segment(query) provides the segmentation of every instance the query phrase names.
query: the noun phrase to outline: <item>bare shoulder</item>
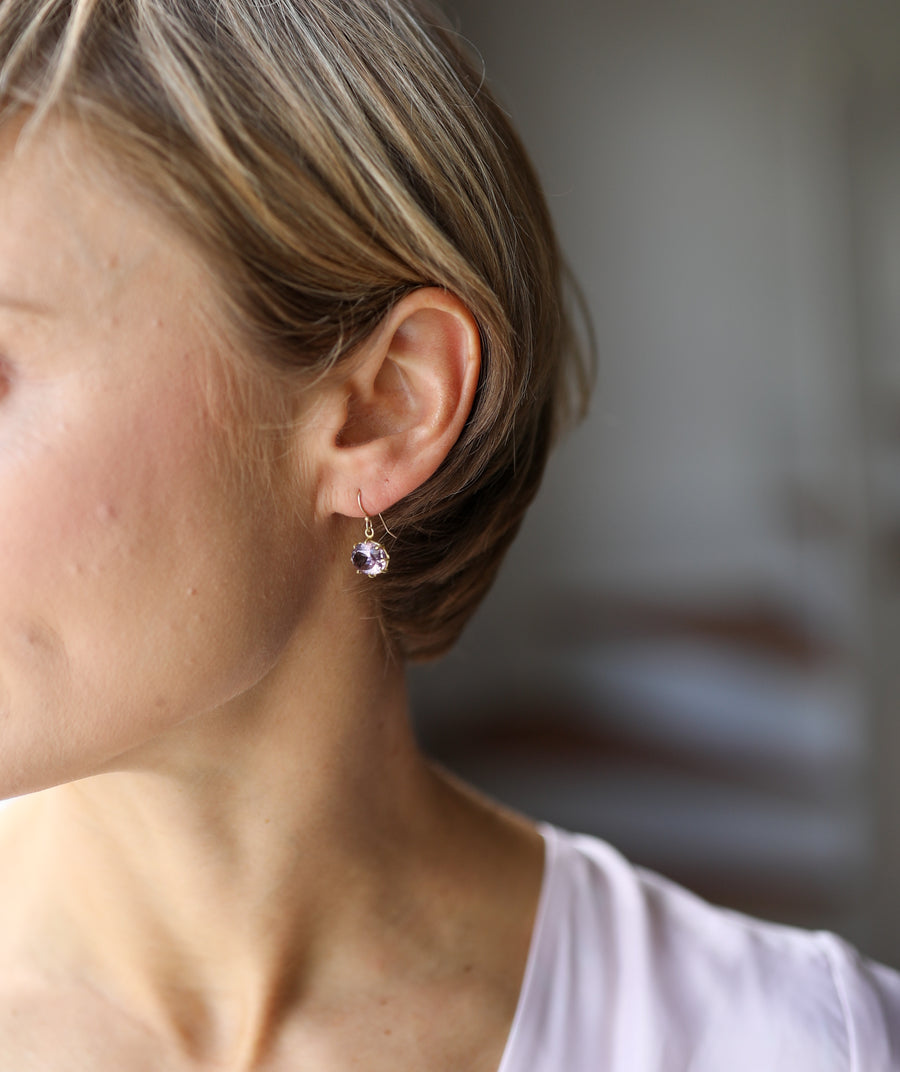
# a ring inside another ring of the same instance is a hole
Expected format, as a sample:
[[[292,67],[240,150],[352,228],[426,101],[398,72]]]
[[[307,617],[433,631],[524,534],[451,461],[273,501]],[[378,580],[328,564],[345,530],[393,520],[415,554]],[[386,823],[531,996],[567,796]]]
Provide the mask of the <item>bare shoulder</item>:
[[[510,1019],[515,1010],[528,957],[543,880],[545,847],[542,835],[530,820],[506,809],[442,771],[436,771],[444,825],[440,836],[442,865],[434,870],[445,890],[454,890],[454,911],[448,914],[448,926],[461,928],[453,944],[480,965],[485,979],[493,980],[498,994],[503,993]],[[434,901],[440,903],[440,894],[435,890]]]

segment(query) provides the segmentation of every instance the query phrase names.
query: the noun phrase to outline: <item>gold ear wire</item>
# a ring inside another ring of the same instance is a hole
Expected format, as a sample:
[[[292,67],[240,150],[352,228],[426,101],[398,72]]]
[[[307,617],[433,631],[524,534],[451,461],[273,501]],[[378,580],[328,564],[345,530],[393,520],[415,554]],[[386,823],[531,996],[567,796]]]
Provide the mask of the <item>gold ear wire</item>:
[[[366,525],[366,538],[370,539],[374,536],[374,532],[371,521],[361,501],[361,488],[358,491],[358,503],[360,511],[365,515]],[[380,512],[378,516],[382,526],[387,534],[396,539],[395,535],[387,526]]]

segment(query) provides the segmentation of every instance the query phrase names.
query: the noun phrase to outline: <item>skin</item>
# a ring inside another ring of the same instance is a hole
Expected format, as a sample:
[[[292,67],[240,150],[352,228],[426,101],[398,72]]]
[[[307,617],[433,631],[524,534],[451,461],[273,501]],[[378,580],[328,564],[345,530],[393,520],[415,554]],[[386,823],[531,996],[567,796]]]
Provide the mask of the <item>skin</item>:
[[[477,330],[463,307],[440,291],[415,292],[378,330],[351,371],[296,401],[297,431],[248,476],[246,457],[248,416],[235,402],[226,343],[217,329],[217,283],[188,241],[113,177],[77,130],[52,125],[18,148],[16,128],[0,130],[0,572],[0,797],[27,793],[0,812],[0,1072],[241,1070],[454,1069],[495,1072],[515,1010],[541,882],[542,841],[530,825],[478,799],[424,762],[410,734],[402,668],[387,659],[347,558],[361,531],[356,497],[362,483],[373,514],[429,476],[459,433],[477,380]]]

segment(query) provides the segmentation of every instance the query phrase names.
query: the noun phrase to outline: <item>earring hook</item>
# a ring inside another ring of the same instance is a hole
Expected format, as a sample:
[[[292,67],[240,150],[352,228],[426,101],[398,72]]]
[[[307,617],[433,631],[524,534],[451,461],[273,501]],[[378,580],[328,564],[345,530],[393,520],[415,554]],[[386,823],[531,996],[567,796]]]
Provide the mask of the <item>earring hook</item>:
[[[367,512],[362,503],[361,494],[361,489],[358,489],[358,505],[365,518],[366,524],[366,538],[371,539],[375,533],[372,527],[372,523]],[[395,539],[395,534],[389,529],[384,521],[382,514],[378,513],[377,515],[386,533]]]

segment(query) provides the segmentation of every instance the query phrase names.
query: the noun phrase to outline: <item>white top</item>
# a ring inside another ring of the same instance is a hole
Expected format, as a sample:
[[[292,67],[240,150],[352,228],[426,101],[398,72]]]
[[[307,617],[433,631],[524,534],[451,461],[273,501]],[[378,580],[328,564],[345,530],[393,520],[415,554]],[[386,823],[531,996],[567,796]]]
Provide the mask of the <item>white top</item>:
[[[634,868],[604,842],[542,826],[546,847],[544,879],[521,996],[499,1072],[896,1072],[900,1067],[900,974],[865,960],[837,937],[762,922],[712,906],[656,875]]]

